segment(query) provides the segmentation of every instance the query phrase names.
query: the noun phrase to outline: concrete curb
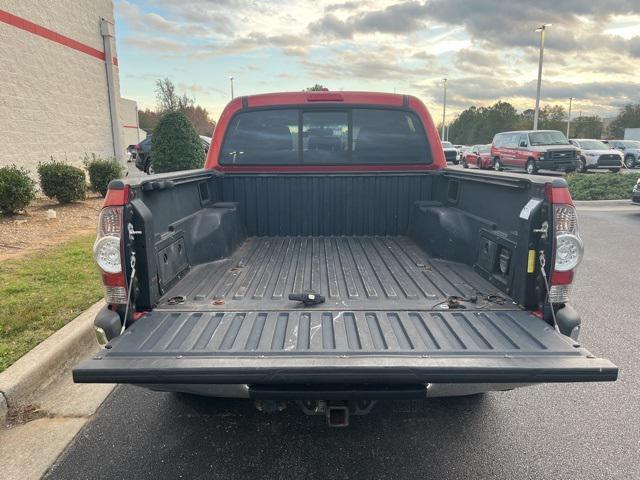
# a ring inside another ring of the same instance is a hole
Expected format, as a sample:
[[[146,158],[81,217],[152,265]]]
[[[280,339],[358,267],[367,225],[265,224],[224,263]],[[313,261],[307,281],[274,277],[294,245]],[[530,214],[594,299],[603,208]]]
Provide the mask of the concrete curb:
[[[8,409],[15,408],[22,405],[27,405],[41,393],[57,381],[62,373],[69,370],[77,361],[86,356],[96,348],[96,344],[93,321],[98,311],[105,303],[101,300],[90,307],[73,320],[41,343],[0,374],[0,422],[5,423]]]
[[[630,199],[614,200],[598,200],[584,201],[586,200],[578,201],[574,200],[574,204],[578,207],[583,206],[609,206],[607,207],[616,206],[624,206],[635,205]]]

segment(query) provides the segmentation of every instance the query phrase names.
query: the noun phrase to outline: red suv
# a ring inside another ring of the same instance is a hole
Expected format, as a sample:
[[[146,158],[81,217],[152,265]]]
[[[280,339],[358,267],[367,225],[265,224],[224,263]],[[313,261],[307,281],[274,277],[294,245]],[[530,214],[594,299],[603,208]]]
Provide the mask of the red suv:
[[[498,133],[494,137],[491,150],[493,169],[498,170],[505,168],[520,168],[531,174],[535,174],[539,169],[572,172],[576,170],[579,157],[579,150],[568,141],[563,133],[553,130],[538,130],[536,131],[519,131]]]

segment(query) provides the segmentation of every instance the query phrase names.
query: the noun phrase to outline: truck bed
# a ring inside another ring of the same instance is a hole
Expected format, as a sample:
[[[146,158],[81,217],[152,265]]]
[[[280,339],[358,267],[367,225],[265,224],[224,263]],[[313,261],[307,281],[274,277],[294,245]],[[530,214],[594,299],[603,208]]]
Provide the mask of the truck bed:
[[[537,306],[534,279],[523,267],[529,245],[548,249],[529,233],[540,225],[545,202],[543,182],[488,173],[473,175],[462,172],[342,174],[219,174],[196,172],[180,177],[154,177],[133,196],[134,229],[147,233],[133,238],[140,265],[136,307],[139,317],[93,358],[77,366],[72,373],[77,382],[177,385],[176,389],[193,384],[286,385],[304,390],[307,385],[412,385],[430,383],[524,383],[616,380],[617,366],[595,356],[532,312]],[[512,251],[513,275],[503,283],[486,269],[495,270],[500,247]],[[289,294],[311,291],[327,297],[324,303],[308,307],[288,299]],[[448,296],[479,297],[476,303],[464,302],[465,309],[441,308]],[[525,220],[521,211],[534,198],[537,205]],[[478,252],[488,252],[479,260]]]
[[[429,310],[436,308],[451,295],[464,297],[498,293],[496,288],[465,264],[432,258],[409,238],[404,236],[305,236],[301,237],[250,237],[228,258],[196,266],[178,283],[165,294],[158,304],[159,309],[202,311],[290,310],[299,308],[299,303],[288,300],[288,294],[310,291],[324,295],[327,301],[315,309],[344,310],[382,310],[386,311]],[[477,306],[486,309],[513,309],[513,302],[502,293],[503,305],[495,303],[487,304],[481,298]]]

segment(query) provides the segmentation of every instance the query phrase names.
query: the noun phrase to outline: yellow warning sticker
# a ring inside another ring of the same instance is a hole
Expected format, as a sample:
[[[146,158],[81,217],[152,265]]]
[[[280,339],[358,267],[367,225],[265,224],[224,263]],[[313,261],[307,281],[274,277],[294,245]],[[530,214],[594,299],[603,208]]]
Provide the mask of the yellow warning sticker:
[[[527,273],[533,273],[535,270],[535,250],[529,250],[528,257],[528,262]]]

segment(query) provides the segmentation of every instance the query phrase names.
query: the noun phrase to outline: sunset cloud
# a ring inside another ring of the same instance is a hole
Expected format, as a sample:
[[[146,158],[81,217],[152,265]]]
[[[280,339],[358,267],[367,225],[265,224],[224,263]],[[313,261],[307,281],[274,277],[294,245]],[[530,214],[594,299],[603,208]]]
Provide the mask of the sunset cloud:
[[[535,90],[539,35],[533,31],[539,23],[552,23],[546,38],[543,103],[563,103],[570,95],[581,112],[610,116],[623,103],[640,101],[637,78],[640,57],[640,1],[614,0],[598,2],[544,0],[532,1],[473,0],[387,1],[198,0],[175,2],[168,0],[116,0],[119,57],[121,61],[123,94],[144,103],[153,101],[153,81],[148,79],[148,72],[159,72],[184,85],[202,85],[203,89],[190,89],[216,116],[229,99],[228,77],[234,75],[237,94],[261,93],[268,91],[299,90],[319,82],[332,89],[396,91],[420,96],[432,109],[440,109],[442,77],[448,78],[452,114],[471,105],[486,105],[502,99],[513,103],[519,109],[532,107]],[[133,68],[140,76],[128,75]]]

